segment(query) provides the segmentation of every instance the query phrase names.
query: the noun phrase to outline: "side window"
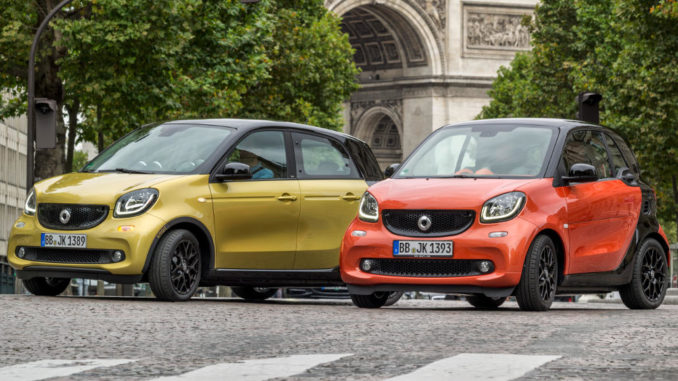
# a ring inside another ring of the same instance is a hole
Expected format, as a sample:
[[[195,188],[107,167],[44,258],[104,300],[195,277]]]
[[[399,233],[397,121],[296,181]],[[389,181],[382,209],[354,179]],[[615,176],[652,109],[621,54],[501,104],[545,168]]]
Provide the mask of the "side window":
[[[251,134],[239,143],[229,157],[229,162],[240,162],[249,165],[252,175],[252,179],[267,179],[288,178],[287,168],[286,154],[283,131],[260,131]]]
[[[299,179],[307,178],[324,178],[328,179],[337,178],[350,178],[359,179],[360,175],[348,155],[340,144],[332,140],[326,138],[310,135],[295,133],[294,136],[297,164],[298,174]]]
[[[599,132],[587,130],[578,130],[570,133],[566,141],[563,154],[563,158],[566,170],[569,170],[574,163],[582,163],[589,164],[594,166],[599,179],[613,177],[612,170],[610,166],[607,153],[603,141],[602,136]]]
[[[346,143],[352,157],[356,160],[356,164],[364,174],[366,180],[378,181],[383,179],[383,174],[374,155],[367,144],[348,139]]]
[[[626,162],[629,164],[629,168],[637,175],[639,174],[640,170],[638,163],[631,149],[621,137],[615,134],[612,134],[613,137],[624,157]]]
[[[620,169],[625,167],[629,167],[625,161],[623,156],[613,139],[609,134],[605,134],[605,139],[608,150],[613,167],[612,169],[615,176]]]

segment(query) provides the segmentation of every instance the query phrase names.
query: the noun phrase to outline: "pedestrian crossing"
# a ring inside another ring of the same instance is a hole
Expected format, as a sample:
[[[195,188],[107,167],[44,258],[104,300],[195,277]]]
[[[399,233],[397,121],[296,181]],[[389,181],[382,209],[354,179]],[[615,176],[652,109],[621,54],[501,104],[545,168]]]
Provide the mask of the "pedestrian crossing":
[[[548,355],[482,354],[472,353],[464,353],[432,362],[409,373],[386,379],[385,381],[405,381],[416,380],[439,381],[469,380],[490,381],[506,381],[518,378],[552,361],[557,360],[560,356]],[[140,377],[150,381],[179,381],[198,380],[203,381],[222,380],[245,381],[262,381],[299,375],[320,365],[329,366],[334,362],[346,358],[350,358],[354,354],[345,353],[341,354],[309,354],[218,363],[180,374],[160,378]],[[57,377],[67,377],[98,368],[108,368],[114,378],[114,367],[130,363],[137,360],[123,359],[92,359],[88,360],[43,360],[2,367],[0,367],[0,381],[34,381]],[[379,375],[371,375],[369,379],[373,379]]]

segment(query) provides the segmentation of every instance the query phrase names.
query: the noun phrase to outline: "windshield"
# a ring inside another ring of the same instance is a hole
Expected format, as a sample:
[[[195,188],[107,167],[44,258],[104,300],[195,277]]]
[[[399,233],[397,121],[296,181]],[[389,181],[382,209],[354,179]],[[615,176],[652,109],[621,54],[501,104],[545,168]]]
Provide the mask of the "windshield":
[[[552,143],[555,134],[553,129],[546,127],[506,125],[476,125],[474,126],[445,128],[438,131],[423,143],[402,166],[395,177],[537,177],[545,165],[545,157]]]
[[[163,124],[142,127],[125,136],[104,151],[91,162],[83,168],[83,172],[115,172],[138,173],[190,173],[208,159],[233,131],[231,128],[217,126],[182,124]]]

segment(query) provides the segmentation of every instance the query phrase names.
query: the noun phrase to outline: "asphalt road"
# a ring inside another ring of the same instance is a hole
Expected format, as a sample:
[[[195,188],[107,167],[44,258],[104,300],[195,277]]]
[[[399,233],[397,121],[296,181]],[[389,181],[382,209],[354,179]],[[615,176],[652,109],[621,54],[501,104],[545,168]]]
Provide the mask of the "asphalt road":
[[[37,379],[60,374],[66,379],[144,380],[165,377],[176,379],[220,379],[253,380],[270,378],[300,380],[381,380],[399,376],[403,379],[516,379],[532,380],[555,379],[678,379],[678,305],[665,305],[654,311],[630,311],[620,304],[555,303],[551,311],[545,313],[521,312],[512,301],[496,311],[478,311],[461,301],[402,300],[392,307],[375,310],[357,309],[347,301],[273,300],[262,303],[247,303],[237,299],[196,299],[183,303],[158,302],[153,299],[42,297],[18,295],[0,295],[0,379]]]

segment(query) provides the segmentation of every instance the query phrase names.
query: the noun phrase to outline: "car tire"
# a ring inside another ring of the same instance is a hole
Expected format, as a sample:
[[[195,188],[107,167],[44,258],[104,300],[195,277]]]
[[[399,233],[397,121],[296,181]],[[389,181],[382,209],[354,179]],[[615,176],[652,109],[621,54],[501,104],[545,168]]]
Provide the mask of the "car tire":
[[[389,292],[377,292],[367,295],[361,295],[351,294],[351,298],[353,303],[358,307],[363,308],[379,308],[385,305],[387,301],[390,294]]]
[[[262,301],[267,299],[271,297],[276,293],[278,289],[276,288],[251,287],[249,286],[239,286],[237,287],[231,287],[232,292],[236,295],[248,301]]]
[[[557,285],[558,271],[558,264],[556,248],[551,238],[545,235],[539,235],[534,240],[528,250],[525,260],[520,281],[515,291],[516,299],[521,310],[530,311],[545,311],[549,309],[554,299]]]
[[[506,297],[489,297],[482,294],[475,295],[467,296],[466,300],[473,306],[479,309],[485,309],[487,310],[496,309],[500,306],[506,301]]]
[[[41,296],[55,296],[61,294],[70,285],[70,278],[53,278],[38,277],[30,279],[26,279],[22,282],[25,289],[28,290],[31,294]]]
[[[400,299],[403,295],[405,293],[401,291],[393,291],[395,292],[390,292],[386,301],[383,306],[389,306],[393,305],[400,300]]]
[[[189,230],[177,229],[166,233],[160,241],[154,253],[149,272],[149,280],[151,288],[157,299],[169,301],[184,301],[190,299],[195,292],[200,282],[201,274],[201,260],[199,242]]]
[[[651,238],[644,241],[637,253],[633,266],[631,282],[620,288],[619,292],[623,302],[629,309],[655,309],[661,305],[665,297],[669,280],[666,254],[659,242]]]

